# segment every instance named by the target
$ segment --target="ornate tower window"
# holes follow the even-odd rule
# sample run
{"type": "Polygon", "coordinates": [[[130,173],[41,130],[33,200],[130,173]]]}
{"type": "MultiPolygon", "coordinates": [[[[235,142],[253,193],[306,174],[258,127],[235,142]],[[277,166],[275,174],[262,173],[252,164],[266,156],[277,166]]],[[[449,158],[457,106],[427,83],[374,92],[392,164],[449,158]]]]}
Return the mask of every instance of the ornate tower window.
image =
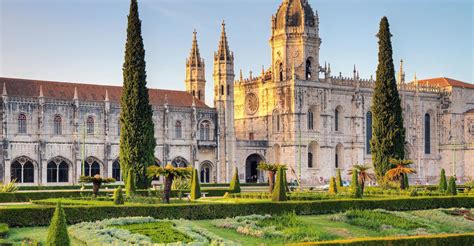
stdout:
{"type": "Polygon", "coordinates": [[[121,172],[120,165],[118,160],[115,160],[112,165],[112,178],[113,178],[117,181],[121,181],[121,172]]]}
{"type": "Polygon", "coordinates": [[[223,95],[224,95],[224,85],[221,85],[220,90],[220,94],[223,95]]]}
{"type": "Polygon", "coordinates": [[[205,141],[210,140],[210,123],[207,121],[203,121],[200,125],[200,139],[205,141]]]}
{"type": "Polygon", "coordinates": [[[177,139],[181,139],[182,137],[182,125],[181,121],[176,121],[175,124],[175,138],[177,139]]]}
{"type": "Polygon", "coordinates": [[[424,121],[424,136],[425,148],[424,150],[425,154],[431,154],[431,118],[429,114],[425,114],[424,121]]]}
{"type": "Polygon", "coordinates": [[[312,74],[311,73],[312,64],[311,63],[311,58],[308,58],[306,61],[306,67],[305,76],[306,80],[312,79],[311,78],[312,74]]]}
{"type": "Polygon", "coordinates": [[[94,133],[94,118],[91,116],[90,115],[87,119],[87,134],[89,135],[93,135],[94,133]]]}
{"type": "Polygon", "coordinates": [[[310,110],[309,109],[307,117],[308,123],[307,122],[308,126],[308,130],[313,130],[314,128],[314,116],[312,111],[310,110]]]}
{"type": "Polygon", "coordinates": [[[279,77],[278,79],[279,81],[283,81],[283,63],[280,63],[279,66],[279,77]]]}
{"type": "Polygon", "coordinates": [[[366,115],[366,152],[367,154],[371,154],[371,147],[370,142],[372,138],[372,114],[369,110],[366,115]]]}
{"type": "Polygon", "coordinates": [[[18,133],[21,134],[26,134],[27,132],[27,118],[25,114],[24,113],[20,113],[18,117],[18,133]]]}
{"type": "Polygon", "coordinates": [[[335,108],[334,123],[334,130],[337,132],[342,131],[342,126],[341,122],[342,118],[342,108],[343,107],[339,106],[335,108]]]}
{"type": "Polygon", "coordinates": [[[53,124],[54,132],[55,135],[62,135],[62,119],[60,115],[55,115],[53,124]]]}

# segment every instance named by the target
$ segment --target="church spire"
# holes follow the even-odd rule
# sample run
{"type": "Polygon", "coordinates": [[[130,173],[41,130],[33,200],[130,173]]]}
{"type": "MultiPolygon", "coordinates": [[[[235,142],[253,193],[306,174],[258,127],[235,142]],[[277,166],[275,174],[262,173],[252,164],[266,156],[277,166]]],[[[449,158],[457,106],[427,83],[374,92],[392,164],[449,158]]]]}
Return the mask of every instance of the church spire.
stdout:
{"type": "Polygon", "coordinates": [[[403,64],[404,62],[402,58],[400,61],[400,64],[398,78],[398,83],[401,84],[405,83],[405,74],[403,68],[403,64]]]}
{"type": "Polygon", "coordinates": [[[205,101],[205,83],[206,85],[205,76],[205,67],[204,60],[200,56],[199,48],[197,40],[197,33],[194,29],[193,36],[192,45],[189,56],[186,61],[186,80],[185,78],[186,91],[191,94],[196,98],[200,100],[205,101]]]}
{"type": "Polygon", "coordinates": [[[222,24],[221,35],[218,49],[217,56],[219,60],[227,60],[228,58],[232,58],[232,55],[230,51],[227,39],[225,27],[225,23],[223,20],[222,24]]]}
{"type": "Polygon", "coordinates": [[[190,65],[200,66],[201,64],[201,59],[198,45],[197,38],[197,34],[196,30],[194,30],[193,35],[192,47],[190,53],[189,59],[188,62],[192,64],[190,65]]]}

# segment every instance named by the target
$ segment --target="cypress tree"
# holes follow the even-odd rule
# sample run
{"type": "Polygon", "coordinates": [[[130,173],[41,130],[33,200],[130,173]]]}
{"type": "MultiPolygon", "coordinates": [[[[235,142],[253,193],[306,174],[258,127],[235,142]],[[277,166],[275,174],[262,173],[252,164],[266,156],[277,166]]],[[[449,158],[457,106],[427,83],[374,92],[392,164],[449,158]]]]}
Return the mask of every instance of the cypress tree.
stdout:
{"type": "Polygon", "coordinates": [[[122,205],[124,204],[124,200],[122,192],[122,187],[120,186],[114,191],[113,200],[115,205],[122,205]]]}
{"type": "Polygon", "coordinates": [[[154,162],[154,149],[156,145],[154,134],[154,128],[152,118],[152,109],[149,103],[149,98],[146,79],[146,72],[145,51],[141,31],[141,22],[139,17],[137,0],[131,0],[130,8],[130,12],[128,16],[127,39],[125,47],[125,60],[123,66],[123,87],[121,99],[121,108],[120,121],[121,125],[120,144],[120,162],[123,178],[126,183],[130,180],[136,181],[131,185],[126,185],[127,194],[130,194],[130,189],[138,188],[143,189],[148,188],[150,181],[146,175],[146,167],[154,162]],[[126,177],[130,174],[136,176],[130,179],[126,177]]]}
{"type": "Polygon", "coordinates": [[[55,210],[49,227],[46,241],[46,245],[51,246],[65,246],[70,245],[70,241],[67,230],[67,226],[65,213],[60,203],[61,202],[58,202],[55,210]]]}
{"type": "Polygon", "coordinates": [[[238,170],[236,167],[234,170],[234,172],[230,185],[230,193],[240,193],[241,191],[239,179],[238,170]]]}
{"type": "Polygon", "coordinates": [[[409,189],[409,184],[408,175],[406,174],[403,175],[404,181],[404,189],[409,189]]]}
{"type": "Polygon", "coordinates": [[[190,196],[193,201],[198,199],[201,197],[200,184],[198,176],[198,172],[197,169],[194,169],[192,179],[191,189],[191,193],[190,196]]]}
{"type": "Polygon", "coordinates": [[[391,34],[387,17],[382,17],[380,24],[380,28],[377,36],[379,40],[378,65],[376,73],[376,79],[374,92],[372,102],[373,126],[373,136],[371,141],[372,159],[375,173],[378,180],[382,182],[385,174],[390,168],[389,158],[404,159],[404,155],[405,131],[403,125],[401,102],[396,83],[394,67],[392,56],[391,34]]]}
{"type": "Polygon", "coordinates": [[[335,177],[331,177],[329,187],[329,194],[337,194],[338,190],[337,191],[337,187],[336,183],[337,185],[336,179],[335,177]]]}
{"type": "Polygon", "coordinates": [[[272,196],[272,201],[287,201],[285,184],[282,176],[286,175],[284,170],[281,166],[280,168],[278,168],[275,185],[272,196]]]}
{"type": "Polygon", "coordinates": [[[451,176],[448,183],[447,190],[447,194],[452,195],[457,195],[456,179],[455,176],[451,176]]]}
{"type": "Polygon", "coordinates": [[[445,171],[444,169],[441,169],[440,178],[439,182],[438,189],[440,192],[446,192],[447,188],[447,182],[446,178],[445,171]]]}
{"type": "Polygon", "coordinates": [[[352,178],[350,186],[350,192],[353,197],[357,198],[361,198],[362,196],[362,190],[360,185],[358,181],[358,172],[357,170],[353,170],[352,174],[352,178]]]}
{"type": "Polygon", "coordinates": [[[336,183],[338,187],[343,187],[343,185],[341,175],[341,170],[342,169],[338,168],[336,170],[336,183]]]}

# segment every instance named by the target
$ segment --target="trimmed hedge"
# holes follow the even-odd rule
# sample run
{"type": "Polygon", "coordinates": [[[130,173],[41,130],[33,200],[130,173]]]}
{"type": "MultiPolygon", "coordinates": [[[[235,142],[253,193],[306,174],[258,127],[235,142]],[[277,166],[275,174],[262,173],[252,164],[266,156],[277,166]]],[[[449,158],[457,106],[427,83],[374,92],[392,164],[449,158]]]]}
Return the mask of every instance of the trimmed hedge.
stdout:
{"type": "MultiPolygon", "coordinates": [[[[66,185],[62,186],[18,186],[18,190],[24,191],[33,190],[78,190],[83,186],[77,185],[66,185]]],[[[201,183],[201,188],[203,187],[218,188],[218,187],[223,188],[227,188],[231,185],[228,183],[201,183]]],[[[266,183],[241,183],[240,186],[247,187],[266,187],[270,184],[266,183]]],[[[123,184],[103,184],[100,189],[105,189],[103,188],[107,187],[110,189],[114,189],[120,186],[123,186],[123,184]]],[[[85,185],[86,190],[87,189],[92,189],[92,185],[85,185]]]]}
{"type": "Polygon", "coordinates": [[[312,245],[341,246],[345,245],[349,246],[385,246],[399,246],[422,245],[474,245],[474,233],[468,233],[466,234],[451,234],[431,235],[400,237],[369,238],[361,238],[355,239],[339,240],[324,242],[312,242],[293,244],[291,245],[312,245]]]}
{"type": "MultiPolygon", "coordinates": [[[[92,196],[92,191],[79,191],[50,191],[42,192],[38,191],[24,192],[0,193],[0,203],[17,202],[28,202],[31,200],[39,200],[51,198],[65,198],[87,196],[92,196]]],[[[206,188],[201,190],[201,193],[207,193],[206,196],[222,196],[230,190],[220,188],[210,189],[206,188]]],[[[108,194],[112,194],[115,190],[111,189],[106,190],[102,188],[99,193],[100,197],[108,194]]],[[[149,192],[148,190],[138,190],[135,194],[144,196],[148,196],[149,192]]],[[[180,191],[171,191],[171,197],[178,197],[180,191]]],[[[181,192],[184,197],[184,193],[188,193],[191,192],[186,190],[181,192]]]]}
{"type": "Polygon", "coordinates": [[[8,225],[4,223],[0,223],[0,238],[6,238],[7,234],[8,236],[9,229],[8,225]]]}
{"type": "MultiPolygon", "coordinates": [[[[274,203],[270,202],[246,203],[239,203],[235,204],[225,203],[211,203],[156,205],[86,206],[64,206],[65,213],[69,224],[79,223],[85,221],[93,221],[110,218],[136,216],[150,216],[160,219],[189,219],[193,220],[202,219],[213,219],[255,214],[280,214],[294,211],[298,214],[303,215],[334,213],[345,211],[351,209],[376,209],[378,208],[388,210],[416,210],[442,208],[461,207],[471,208],[474,204],[474,197],[415,197],[411,198],[385,199],[373,199],[369,200],[359,199],[335,200],[309,201],[295,201],[274,203]]],[[[48,225],[54,210],[54,206],[36,206],[12,207],[0,207],[0,223],[6,223],[12,226],[29,226],[48,225]]]]}

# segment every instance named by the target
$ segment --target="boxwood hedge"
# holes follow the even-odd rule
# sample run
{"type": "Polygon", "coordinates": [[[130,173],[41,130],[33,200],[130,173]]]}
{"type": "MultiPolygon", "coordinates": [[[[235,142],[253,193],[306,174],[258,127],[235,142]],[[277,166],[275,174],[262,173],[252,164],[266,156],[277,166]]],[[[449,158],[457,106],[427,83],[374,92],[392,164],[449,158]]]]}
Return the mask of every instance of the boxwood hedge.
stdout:
{"type": "Polygon", "coordinates": [[[350,246],[398,246],[421,245],[474,245],[474,233],[468,233],[466,234],[453,234],[431,235],[416,236],[406,237],[396,237],[374,238],[364,238],[341,240],[332,241],[324,242],[312,242],[293,244],[294,245],[314,245],[337,246],[341,246],[345,245],[350,246]]]}
{"type": "MultiPolygon", "coordinates": [[[[368,200],[360,199],[334,200],[308,201],[294,201],[274,203],[275,202],[239,203],[234,204],[228,203],[209,203],[187,204],[154,205],[88,206],[64,206],[68,222],[70,224],[86,221],[94,221],[102,219],[110,218],[134,216],[150,216],[160,219],[189,219],[193,220],[200,219],[213,219],[255,214],[279,214],[290,211],[294,211],[298,214],[305,215],[315,214],[334,213],[344,211],[351,209],[375,209],[379,208],[389,210],[414,210],[459,207],[466,207],[471,208],[474,204],[474,197],[412,197],[408,198],[382,199],[372,199],[368,200]]],[[[11,207],[0,207],[0,223],[6,223],[12,226],[27,226],[48,225],[52,216],[54,210],[54,206],[45,206],[31,205],[33,206],[11,207]]]]}

